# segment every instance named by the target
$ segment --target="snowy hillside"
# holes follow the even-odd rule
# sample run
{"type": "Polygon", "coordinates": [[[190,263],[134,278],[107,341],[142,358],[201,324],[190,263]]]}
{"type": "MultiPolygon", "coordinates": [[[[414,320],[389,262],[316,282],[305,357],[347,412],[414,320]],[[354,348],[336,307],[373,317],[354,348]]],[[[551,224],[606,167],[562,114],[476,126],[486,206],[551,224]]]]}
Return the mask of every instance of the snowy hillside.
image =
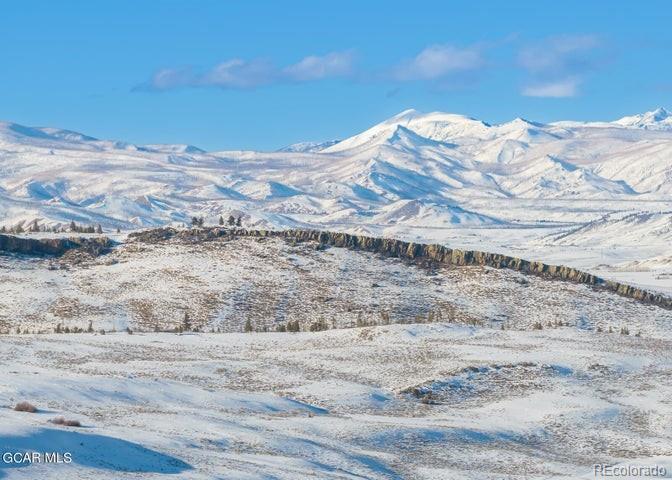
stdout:
{"type": "MultiPolygon", "coordinates": [[[[28,227],[35,221],[44,226],[67,226],[72,222],[102,225],[104,230],[188,223],[193,215],[205,217],[206,223],[216,223],[220,215],[242,215],[245,226],[324,228],[453,242],[454,246],[483,241],[497,251],[514,248],[532,251],[541,240],[585,227],[613,213],[644,215],[672,210],[672,116],[661,109],[609,122],[560,122],[544,124],[520,118],[498,125],[455,114],[407,110],[349,138],[338,141],[298,143],[275,152],[234,151],[206,152],[192,145],[135,145],[118,141],[101,140],[67,130],[0,123],[0,228],[28,227]],[[512,243],[500,245],[504,236],[512,243]]],[[[595,249],[622,237],[629,254],[615,263],[671,254],[665,246],[643,252],[634,235],[627,235],[628,224],[616,224],[608,234],[582,239],[581,243],[595,249]]],[[[588,269],[598,263],[593,256],[580,266],[588,269]]]]}
{"type": "MultiPolygon", "coordinates": [[[[189,479],[423,479],[518,479],[581,478],[594,478],[593,463],[662,465],[672,472],[672,415],[670,371],[672,311],[587,285],[483,266],[442,266],[289,239],[230,235],[213,238],[185,230],[168,240],[151,240],[157,231],[124,241],[100,257],[72,250],[61,257],[0,256],[0,332],[0,355],[5,369],[0,387],[0,448],[5,452],[69,452],[72,463],[0,464],[3,480],[172,478],[189,479]],[[18,402],[30,402],[35,413],[13,409],[18,402]],[[290,322],[299,322],[301,332],[285,331],[290,322]],[[57,423],[60,416],[76,425],[57,423]]],[[[412,202],[389,213],[424,216],[425,212],[412,202]]]]}

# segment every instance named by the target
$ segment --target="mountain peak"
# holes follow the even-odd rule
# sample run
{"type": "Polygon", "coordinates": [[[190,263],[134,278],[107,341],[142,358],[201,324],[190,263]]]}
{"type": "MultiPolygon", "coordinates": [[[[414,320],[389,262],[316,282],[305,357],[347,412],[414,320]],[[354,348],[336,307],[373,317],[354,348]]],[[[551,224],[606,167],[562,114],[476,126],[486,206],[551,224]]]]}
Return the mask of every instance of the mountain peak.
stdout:
{"type": "Polygon", "coordinates": [[[512,120],[502,125],[518,126],[533,127],[541,127],[544,125],[539,123],[531,121],[525,118],[521,117],[517,117],[512,120]]]}
{"type": "Polygon", "coordinates": [[[649,115],[656,121],[661,121],[666,119],[670,117],[671,115],[669,111],[662,107],[658,107],[658,108],[650,112],[648,112],[644,115],[649,115]]]}
{"type": "Polygon", "coordinates": [[[410,108],[412,109],[407,109],[395,115],[386,121],[390,123],[394,123],[403,120],[411,119],[423,115],[420,111],[410,108]]]}
{"type": "Polygon", "coordinates": [[[423,144],[430,142],[452,143],[453,138],[460,137],[483,138],[491,126],[486,123],[464,115],[440,112],[423,113],[413,109],[407,109],[394,116],[389,118],[365,131],[346,139],[331,147],[321,150],[326,153],[334,153],[357,148],[368,148],[379,145],[398,134],[406,135],[410,132],[417,137],[424,137],[423,144]],[[396,131],[400,126],[405,128],[406,132],[396,131]]]}
{"type": "Polygon", "coordinates": [[[436,111],[425,113],[415,109],[407,109],[393,116],[382,122],[382,125],[390,125],[414,123],[435,123],[439,122],[444,123],[476,123],[487,126],[488,124],[472,117],[460,114],[436,111]]]}
{"type": "Polygon", "coordinates": [[[614,122],[616,124],[622,126],[639,128],[651,130],[672,130],[672,114],[666,109],[662,107],[659,107],[654,110],[631,116],[624,117],[614,122]]]}

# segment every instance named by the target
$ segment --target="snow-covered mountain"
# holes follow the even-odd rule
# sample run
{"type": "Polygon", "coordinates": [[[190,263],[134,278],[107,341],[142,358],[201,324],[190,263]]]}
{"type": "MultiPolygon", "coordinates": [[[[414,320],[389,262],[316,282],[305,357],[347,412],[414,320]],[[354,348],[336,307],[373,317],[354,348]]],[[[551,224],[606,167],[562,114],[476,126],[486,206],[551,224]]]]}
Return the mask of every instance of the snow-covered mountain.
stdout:
{"type": "Polygon", "coordinates": [[[615,122],[617,124],[626,127],[634,127],[655,130],[672,130],[672,114],[664,108],[658,108],[656,110],[632,116],[626,116],[615,122]]]}
{"type": "Polygon", "coordinates": [[[536,227],[547,229],[537,237],[551,239],[566,228],[579,229],[612,213],[639,214],[672,210],[672,116],[663,108],[611,122],[559,122],[544,124],[520,118],[501,124],[491,124],[461,115],[408,110],[341,141],[299,143],[274,152],[238,151],[206,152],[192,145],[136,145],[119,141],[102,140],[67,130],[0,123],[0,225],[9,228],[37,221],[45,225],[67,225],[72,221],[123,229],[189,221],[193,215],[204,216],[209,224],[234,212],[249,226],[309,227],[416,236],[430,240],[459,237],[465,229],[481,228],[496,241],[494,231],[521,232],[521,239],[536,227]]]}

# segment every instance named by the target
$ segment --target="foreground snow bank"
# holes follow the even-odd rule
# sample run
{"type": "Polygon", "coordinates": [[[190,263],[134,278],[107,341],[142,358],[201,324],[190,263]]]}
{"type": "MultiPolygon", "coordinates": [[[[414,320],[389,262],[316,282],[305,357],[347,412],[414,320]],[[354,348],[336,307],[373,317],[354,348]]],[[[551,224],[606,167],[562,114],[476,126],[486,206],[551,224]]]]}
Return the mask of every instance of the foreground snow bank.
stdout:
{"type": "Polygon", "coordinates": [[[0,355],[6,370],[0,389],[0,450],[71,453],[71,463],[51,464],[0,465],[0,478],[162,478],[375,478],[500,478],[578,478],[592,473],[592,463],[669,465],[672,446],[672,409],[669,404],[670,338],[640,338],[569,328],[534,331],[516,331],[442,324],[395,325],[310,333],[204,334],[143,334],[3,336],[0,355]],[[421,385],[438,391],[433,403],[408,393],[409,387],[421,385]],[[60,427],[48,422],[59,414],[82,422],[82,428],[60,427]],[[38,406],[38,413],[15,412],[10,407],[24,399],[38,406]]]}

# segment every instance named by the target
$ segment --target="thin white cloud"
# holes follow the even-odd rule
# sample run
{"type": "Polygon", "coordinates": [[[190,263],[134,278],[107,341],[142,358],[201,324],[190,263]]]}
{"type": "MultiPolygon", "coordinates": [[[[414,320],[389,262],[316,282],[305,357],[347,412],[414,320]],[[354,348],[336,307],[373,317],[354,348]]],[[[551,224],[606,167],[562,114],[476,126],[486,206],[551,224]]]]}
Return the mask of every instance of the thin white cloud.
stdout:
{"type": "Polygon", "coordinates": [[[277,80],[277,72],[275,68],[269,61],[262,59],[256,59],[251,61],[247,61],[240,59],[232,59],[219,64],[204,74],[195,79],[195,86],[212,86],[227,89],[245,89],[254,88],[272,83],[277,80]]]}
{"type": "Polygon", "coordinates": [[[203,73],[195,73],[191,68],[162,69],[156,72],[148,81],[137,87],[133,90],[152,90],[159,91],[187,87],[213,87],[225,89],[251,89],[277,83],[297,83],[321,80],[336,77],[343,77],[353,74],[354,54],[350,51],[343,52],[332,52],[322,56],[308,56],[296,63],[280,69],[268,60],[262,59],[245,60],[236,58],[225,61],[203,73]]]}
{"type": "MultiPolygon", "coordinates": [[[[480,43],[466,46],[447,44],[431,44],[413,56],[379,69],[362,70],[356,69],[354,52],[350,50],[329,52],[323,55],[309,55],[291,64],[278,66],[268,59],[259,58],[248,60],[237,58],[227,60],[205,71],[197,71],[192,68],[165,68],[158,71],[147,81],[133,90],[160,91],[181,88],[212,88],[245,90],[280,84],[293,84],[322,81],[333,78],[344,78],[396,83],[423,82],[437,89],[465,88],[477,82],[485,68],[491,64],[486,61],[485,54],[497,49],[500,43],[480,43]]],[[[594,35],[566,35],[547,38],[519,49],[516,59],[516,65],[527,74],[519,92],[525,96],[562,98],[576,96],[590,74],[604,65],[604,45],[601,39],[594,35]]]]}
{"type": "Polygon", "coordinates": [[[459,48],[452,45],[433,45],[424,49],[413,58],[400,63],[393,71],[393,78],[402,81],[425,80],[437,80],[445,78],[451,75],[481,69],[485,65],[481,49],[476,47],[459,48]]]}
{"type": "Polygon", "coordinates": [[[296,81],[308,81],[319,80],[334,77],[341,77],[351,75],[353,72],[354,56],[352,51],[347,51],[343,52],[334,52],[321,56],[309,56],[304,58],[296,64],[286,67],[282,73],[287,78],[296,81]]]}
{"type": "Polygon", "coordinates": [[[521,49],[518,55],[518,64],[531,75],[527,85],[520,91],[525,96],[548,97],[572,97],[578,95],[580,85],[587,75],[599,68],[602,63],[602,59],[597,53],[603,43],[596,35],[563,35],[549,38],[534,45],[521,49]]]}
{"type": "Polygon", "coordinates": [[[138,89],[148,89],[165,90],[187,85],[193,80],[193,72],[188,68],[175,69],[165,68],[157,71],[148,82],[135,88],[138,89]]]}
{"type": "Polygon", "coordinates": [[[577,78],[568,78],[566,79],[548,83],[535,84],[524,87],[521,93],[525,96],[536,97],[547,97],[556,98],[573,97],[577,95],[580,82],[577,78]]]}

